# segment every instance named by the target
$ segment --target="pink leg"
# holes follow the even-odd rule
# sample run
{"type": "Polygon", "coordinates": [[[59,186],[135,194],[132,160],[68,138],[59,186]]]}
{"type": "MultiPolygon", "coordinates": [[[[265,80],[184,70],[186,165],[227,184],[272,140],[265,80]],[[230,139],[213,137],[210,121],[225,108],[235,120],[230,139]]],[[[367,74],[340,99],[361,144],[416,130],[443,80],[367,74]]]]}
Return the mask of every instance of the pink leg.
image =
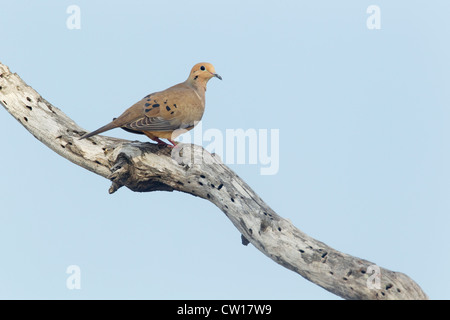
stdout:
{"type": "Polygon", "coordinates": [[[173,146],[168,145],[170,146],[168,147],[172,147],[172,148],[176,146],[178,143],[179,142],[176,142],[170,139],[167,140],[171,143],[172,143],[173,146]]]}

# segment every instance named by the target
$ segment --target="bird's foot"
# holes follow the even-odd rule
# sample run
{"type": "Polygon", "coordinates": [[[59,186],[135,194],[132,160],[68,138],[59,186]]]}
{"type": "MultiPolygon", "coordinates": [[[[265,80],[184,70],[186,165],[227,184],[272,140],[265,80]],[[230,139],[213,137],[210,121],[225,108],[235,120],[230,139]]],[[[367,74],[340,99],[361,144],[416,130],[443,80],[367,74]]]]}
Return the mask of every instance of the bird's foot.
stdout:
{"type": "Polygon", "coordinates": [[[168,146],[169,147],[173,147],[160,139],[156,137],[157,138],[152,138],[152,140],[156,141],[158,146],[160,147],[164,147],[168,146]]]}
{"type": "Polygon", "coordinates": [[[173,147],[172,148],[177,146],[179,143],[179,142],[174,141],[170,139],[167,140],[171,143],[173,143],[171,144],[174,145],[169,147],[173,147]]]}
{"type": "Polygon", "coordinates": [[[160,140],[157,144],[159,147],[166,147],[173,148],[175,147],[171,145],[166,143],[165,142],[160,140]]]}

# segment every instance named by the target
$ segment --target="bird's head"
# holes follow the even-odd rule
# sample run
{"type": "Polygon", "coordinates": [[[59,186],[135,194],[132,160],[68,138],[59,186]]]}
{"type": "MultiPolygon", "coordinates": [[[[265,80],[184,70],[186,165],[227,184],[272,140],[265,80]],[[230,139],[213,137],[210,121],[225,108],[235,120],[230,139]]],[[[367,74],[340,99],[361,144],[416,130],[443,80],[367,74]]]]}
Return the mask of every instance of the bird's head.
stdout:
{"type": "Polygon", "coordinates": [[[192,68],[189,76],[188,81],[193,84],[198,83],[202,83],[206,84],[211,78],[215,77],[221,80],[222,80],[222,77],[215,72],[215,69],[213,65],[209,63],[204,62],[202,63],[198,63],[192,68]]]}

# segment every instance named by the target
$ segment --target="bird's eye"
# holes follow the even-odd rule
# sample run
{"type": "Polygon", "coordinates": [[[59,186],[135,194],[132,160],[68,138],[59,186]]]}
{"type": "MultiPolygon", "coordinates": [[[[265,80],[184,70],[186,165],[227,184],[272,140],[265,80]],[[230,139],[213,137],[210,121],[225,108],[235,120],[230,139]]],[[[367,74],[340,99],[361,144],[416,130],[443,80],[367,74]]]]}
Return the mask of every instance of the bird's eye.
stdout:
{"type": "Polygon", "coordinates": [[[205,66],[201,66],[200,69],[203,71],[206,69],[205,66]]]}

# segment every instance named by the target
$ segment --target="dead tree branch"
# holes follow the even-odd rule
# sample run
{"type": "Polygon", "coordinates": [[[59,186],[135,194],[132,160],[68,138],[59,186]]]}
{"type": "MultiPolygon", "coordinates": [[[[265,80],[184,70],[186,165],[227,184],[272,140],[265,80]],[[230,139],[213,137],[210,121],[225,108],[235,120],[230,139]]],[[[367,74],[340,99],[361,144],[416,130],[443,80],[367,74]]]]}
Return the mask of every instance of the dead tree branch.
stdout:
{"type": "Polygon", "coordinates": [[[345,299],[427,299],[428,297],[415,282],[403,273],[395,272],[377,266],[373,263],[338,251],[319,241],[312,238],[293,226],[291,222],[275,213],[246,183],[216,157],[199,146],[182,144],[173,151],[168,148],[161,149],[154,144],[134,142],[102,136],[97,136],[84,140],[79,140],[80,136],[86,132],[60,110],[45,100],[16,74],[11,73],[6,65],[0,64],[0,102],[8,112],[39,140],[61,156],[80,166],[113,181],[109,190],[111,194],[123,185],[134,191],[144,192],[161,190],[170,191],[176,190],[200,197],[213,203],[227,216],[242,235],[242,243],[246,245],[250,243],[275,262],[299,274],[310,281],[345,299]]]}

